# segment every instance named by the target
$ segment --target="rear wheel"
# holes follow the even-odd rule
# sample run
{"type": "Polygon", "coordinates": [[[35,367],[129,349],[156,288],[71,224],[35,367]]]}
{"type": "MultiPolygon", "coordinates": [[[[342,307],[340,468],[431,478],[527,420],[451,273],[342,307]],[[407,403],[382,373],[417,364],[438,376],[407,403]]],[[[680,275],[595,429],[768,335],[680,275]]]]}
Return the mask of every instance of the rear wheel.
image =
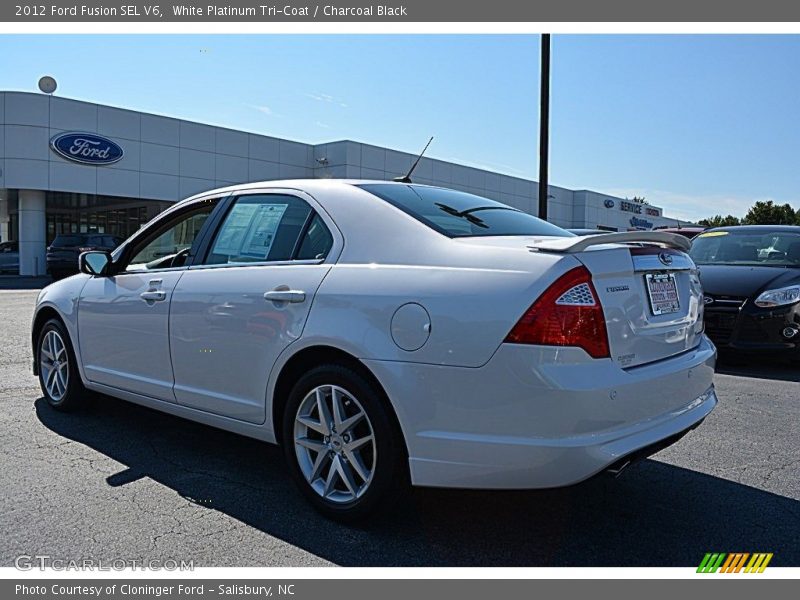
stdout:
{"type": "Polygon", "coordinates": [[[40,333],[37,346],[39,381],[44,396],[50,406],[59,410],[66,411],[74,410],[82,406],[85,401],[87,392],[80,379],[75,358],[66,329],[58,319],[51,319],[45,324],[40,333]]]}
{"type": "Polygon", "coordinates": [[[344,366],[332,364],[313,368],[296,383],[289,397],[283,420],[283,441],[284,453],[293,477],[303,493],[316,508],[325,515],[338,520],[351,521],[366,517],[382,505],[395,498],[405,488],[403,444],[389,415],[382,394],[359,374],[344,366]]]}

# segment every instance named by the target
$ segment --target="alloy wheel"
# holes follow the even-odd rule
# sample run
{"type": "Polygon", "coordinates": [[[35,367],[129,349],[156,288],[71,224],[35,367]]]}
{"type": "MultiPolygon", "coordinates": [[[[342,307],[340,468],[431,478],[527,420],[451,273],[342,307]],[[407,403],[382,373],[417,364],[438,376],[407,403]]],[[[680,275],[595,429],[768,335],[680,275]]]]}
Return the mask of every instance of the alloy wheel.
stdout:
{"type": "Polygon", "coordinates": [[[42,341],[40,351],[40,367],[42,380],[47,393],[54,402],[60,402],[64,397],[67,391],[69,382],[69,359],[65,343],[59,333],[54,330],[49,330],[45,335],[42,341]]]}
{"type": "Polygon", "coordinates": [[[314,388],[305,396],[298,409],[294,425],[294,447],[300,469],[307,482],[321,498],[337,504],[344,504],[358,499],[365,493],[374,478],[377,456],[374,430],[364,408],[353,395],[337,385],[322,385],[314,388]]]}

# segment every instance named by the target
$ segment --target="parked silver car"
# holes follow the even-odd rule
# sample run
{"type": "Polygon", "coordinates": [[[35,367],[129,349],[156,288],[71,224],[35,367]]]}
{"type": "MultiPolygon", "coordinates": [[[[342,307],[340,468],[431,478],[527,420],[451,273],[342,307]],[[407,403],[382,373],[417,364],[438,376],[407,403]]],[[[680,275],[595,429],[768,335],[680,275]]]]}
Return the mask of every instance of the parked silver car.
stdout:
{"type": "Polygon", "coordinates": [[[685,237],[665,233],[635,232],[578,237],[530,215],[488,199],[453,190],[412,184],[362,181],[298,180],[242,185],[209,192],[176,204],[112,252],[88,251],[80,256],[81,273],[46,287],[39,296],[32,328],[35,368],[47,401],[57,409],[74,409],[93,390],[283,446],[290,471],[307,498],[326,515],[343,519],[362,517],[399,490],[405,480],[420,486],[476,488],[540,488],[573,484],[609,468],[617,472],[632,460],[662,448],[699,424],[718,403],[712,383],[716,350],[703,333],[703,295],[685,237]]]}

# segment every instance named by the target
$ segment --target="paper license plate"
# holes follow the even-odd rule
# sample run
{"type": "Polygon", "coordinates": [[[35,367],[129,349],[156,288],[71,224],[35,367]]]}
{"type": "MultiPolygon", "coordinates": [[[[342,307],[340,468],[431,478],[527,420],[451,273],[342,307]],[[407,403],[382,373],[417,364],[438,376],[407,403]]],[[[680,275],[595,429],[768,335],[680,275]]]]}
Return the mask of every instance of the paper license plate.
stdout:
{"type": "Polygon", "coordinates": [[[678,291],[674,274],[670,273],[654,273],[650,274],[646,274],[646,284],[652,315],[658,315],[674,313],[680,310],[678,291]]]}

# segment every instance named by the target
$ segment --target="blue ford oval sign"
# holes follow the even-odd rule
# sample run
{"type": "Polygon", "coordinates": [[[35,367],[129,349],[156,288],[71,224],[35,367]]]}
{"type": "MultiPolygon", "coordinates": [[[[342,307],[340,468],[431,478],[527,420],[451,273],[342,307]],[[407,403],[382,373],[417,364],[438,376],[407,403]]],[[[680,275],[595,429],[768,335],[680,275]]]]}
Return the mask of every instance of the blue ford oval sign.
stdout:
{"type": "Polygon", "coordinates": [[[124,151],[118,144],[107,138],[95,134],[75,132],[67,132],[54,136],[50,141],[51,149],[64,158],[76,162],[89,165],[108,165],[118,161],[123,157],[124,151]]]}

